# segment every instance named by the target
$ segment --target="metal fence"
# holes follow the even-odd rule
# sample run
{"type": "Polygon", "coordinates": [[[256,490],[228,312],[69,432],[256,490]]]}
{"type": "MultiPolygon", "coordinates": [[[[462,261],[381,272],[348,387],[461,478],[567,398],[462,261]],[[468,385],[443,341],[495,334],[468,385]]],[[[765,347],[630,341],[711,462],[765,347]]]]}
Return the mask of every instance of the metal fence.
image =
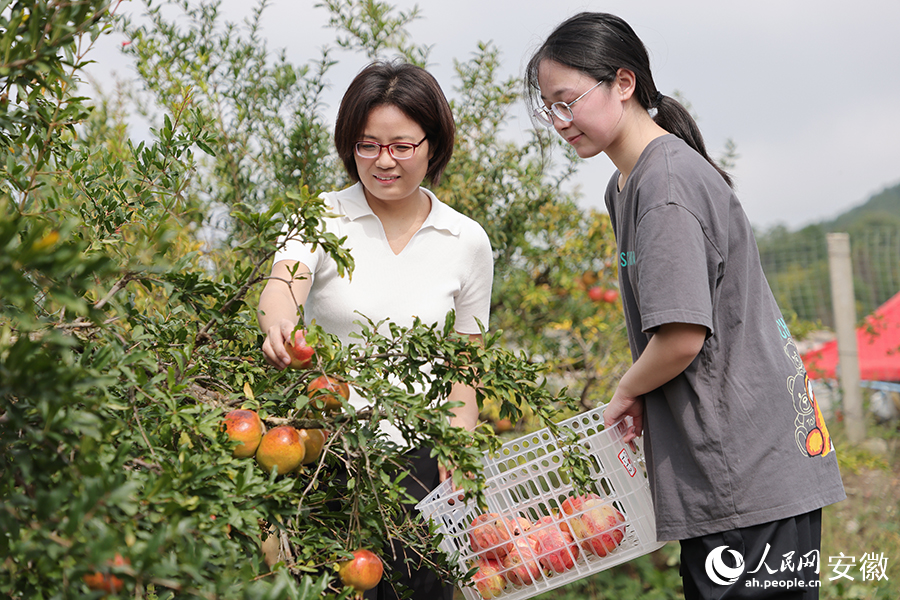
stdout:
{"type": "MultiPolygon", "coordinates": [[[[801,319],[819,323],[828,328],[834,327],[826,232],[818,228],[807,231],[779,236],[762,237],[760,243],[760,258],[769,283],[782,311],[795,313],[801,319]]],[[[850,239],[856,311],[859,320],[871,313],[900,290],[900,226],[869,226],[850,232],[850,239]]]]}

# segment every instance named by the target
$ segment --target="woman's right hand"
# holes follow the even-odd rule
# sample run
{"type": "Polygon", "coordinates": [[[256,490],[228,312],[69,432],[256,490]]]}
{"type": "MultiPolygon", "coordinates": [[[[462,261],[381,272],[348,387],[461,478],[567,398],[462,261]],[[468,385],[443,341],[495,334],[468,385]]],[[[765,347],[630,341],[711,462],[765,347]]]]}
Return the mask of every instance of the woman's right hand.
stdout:
{"type": "Polygon", "coordinates": [[[291,338],[292,333],[299,320],[298,305],[302,306],[306,301],[311,285],[310,269],[304,264],[289,260],[281,260],[274,265],[271,276],[262,292],[258,309],[258,316],[260,327],[267,337],[263,344],[262,349],[266,361],[281,371],[291,364],[291,358],[284,346],[285,341],[291,338]]]}
{"type": "Polygon", "coordinates": [[[643,419],[644,401],[642,397],[629,396],[622,391],[618,386],[613,396],[603,413],[604,427],[611,427],[621,421],[628,415],[634,420],[631,426],[625,425],[624,421],[619,425],[624,427],[624,442],[629,442],[643,433],[643,419]]]}
{"type": "Polygon", "coordinates": [[[262,349],[265,358],[268,363],[278,369],[282,370],[289,366],[292,360],[285,347],[285,341],[289,340],[295,327],[295,323],[288,319],[281,319],[267,330],[267,337],[263,344],[262,349]]]}

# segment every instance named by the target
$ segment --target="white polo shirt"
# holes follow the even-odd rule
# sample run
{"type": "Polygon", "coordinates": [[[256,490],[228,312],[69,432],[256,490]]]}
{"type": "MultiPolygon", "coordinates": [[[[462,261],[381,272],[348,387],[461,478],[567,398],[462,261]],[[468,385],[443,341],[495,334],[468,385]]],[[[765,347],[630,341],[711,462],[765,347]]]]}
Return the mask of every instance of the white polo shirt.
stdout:
{"type": "Polygon", "coordinates": [[[456,310],[455,330],[465,334],[478,334],[476,319],[486,327],[488,323],[493,272],[493,256],[488,236],[479,224],[438,200],[430,190],[420,188],[431,199],[431,211],[423,224],[400,253],[395,255],[388,242],[380,220],[368,206],[361,183],[340,191],[327,193],[322,196],[330,211],[338,216],[326,219],[326,230],[341,238],[356,263],[351,276],[339,276],[336,264],[321,247],[312,250],[310,245],[288,239],[275,255],[274,261],[295,260],[307,266],[312,274],[312,286],[304,308],[305,322],[313,320],[326,331],[337,336],[343,344],[360,343],[349,333],[361,331],[356,321],[363,320],[362,314],[376,323],[385,319],[408,328],[416,315],[425,323],[442,325],[450,309],[456,310]]]}

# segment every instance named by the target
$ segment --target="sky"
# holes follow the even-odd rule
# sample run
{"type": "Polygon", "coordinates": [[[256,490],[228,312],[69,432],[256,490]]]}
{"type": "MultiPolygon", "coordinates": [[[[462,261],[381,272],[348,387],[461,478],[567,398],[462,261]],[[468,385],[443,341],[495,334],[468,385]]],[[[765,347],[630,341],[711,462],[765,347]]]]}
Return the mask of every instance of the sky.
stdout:
{"type": "MultiPolygon", "coordinates": [[[[718,0],[418,0],[394,0],[393,5],[404,11],[418,4],[421,18],[408,27],[414,42],[431,46],[429,69],[451,98],[457,85],[453,62],[471,59],[480,42],[491,42],[501,51],[502,75],[520,77],[530,55],[559,22],[580,11],[607,11],[625,19],[647,46],[656,85],[667,96],[677,92],[690,103],[712,156],[721,155],[729,138],[736,144],[738,157],[733,173],[737,193],[753,226],[764,229],[781,224],[792,229],[831,218],[866,201],[872,195],[900,182],[900,3],[895,0],[860,0],[850,3],[833,0],[756,0],[747,3],[718,0]]],[[[313,0],[271,0],[262,20],[263,32],[270,50],[284,49],[289,60],[300,65],[320,58],[322,46],[336,47],[334,30],[327,28],[328,12],[313,0]]],[[[615,167],[604,154],[581,162],[576,179],[582,206],[603,209],[603,190],[615,167]]],[[[135,73],[119,50],[123,37],[114,33],[99,40],[89,72],[104,87],[114,75],[125,79],[135,73]]],[[[342,62],[330,71],[331,88],[325,98],[333,115],[344,90],[365,60],[359,56],[336,50],[333,57],[342,62]]],[[[528,106],[517,106],[505,135],[520,142],[531,125],[528,106]]],[[[221,13],[230,21],[241,22],[256,4],[249,0],[223,0],[221,13]]],[[[119,11],[138,16],[142,3],[124,3],[119,11]]]]}

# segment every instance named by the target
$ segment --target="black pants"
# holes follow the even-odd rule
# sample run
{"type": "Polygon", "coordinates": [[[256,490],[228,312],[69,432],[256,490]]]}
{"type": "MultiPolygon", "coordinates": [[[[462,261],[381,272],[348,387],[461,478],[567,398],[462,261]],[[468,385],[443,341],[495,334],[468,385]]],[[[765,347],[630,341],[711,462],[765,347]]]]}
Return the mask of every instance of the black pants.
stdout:
{"type": "Polygon", "coordinates": [[[812,512],[759,525],[717,533],[681,541],[681,570],[685,600],[736,600],[740,599],[799,600],[816,600],[819,596],[819,579],[821,535],[821,509],[812,512]]]}
{"type": "MultiPolygon", "coordinates": [[[[453,600],[454,586],[441,580],[438,576],[424,566],[417,568],[415,560],[410,564],[403,562],[407,555],[406,548],[398,542],[391,540],[394,552],[388,547],[381,555],[385,565],[385,575],[379,585],[365,593],[364,598],[368,600],[394,600],[400,597],[393,583],[388,580],[388,574],[400,573],[399,583],[412,591],[411,599],[442,600],[453,600]],[[396,553],[397,558],[392,557],[396,553]]],[[[429,457],[429,449],[419,449],[408,453],[406,457],[410,462],[410,476],[403,479],[403,484],[412,496],[419,502],[440,483],[437,460],[429,457]]],[[[405,505],[408,511],[416,513],[414,505],[405,505]]],[[[411,518],[419,518],[414,513],[411,518]]],[[[409,557],[414,557],[414,553],[409,553],[409,557]]]]}

